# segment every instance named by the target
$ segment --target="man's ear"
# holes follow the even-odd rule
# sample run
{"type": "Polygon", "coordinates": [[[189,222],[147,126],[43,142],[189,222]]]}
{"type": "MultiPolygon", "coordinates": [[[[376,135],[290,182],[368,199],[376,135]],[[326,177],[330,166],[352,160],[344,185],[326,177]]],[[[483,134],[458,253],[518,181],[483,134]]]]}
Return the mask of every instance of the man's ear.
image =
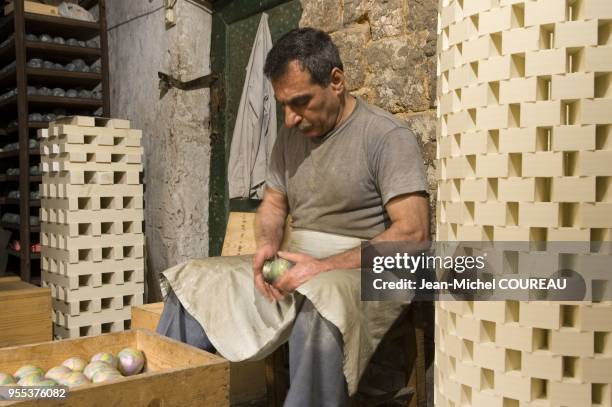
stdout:
{"type": "Polygon", "coordinates": [[[336,92],[340,93],[344,92],[345,88],[345,77],[344,72],[340,69],[336,67],[334,67],[331,72],[331,80],[330,87],[331,85],[333,91],[336,92]]]}

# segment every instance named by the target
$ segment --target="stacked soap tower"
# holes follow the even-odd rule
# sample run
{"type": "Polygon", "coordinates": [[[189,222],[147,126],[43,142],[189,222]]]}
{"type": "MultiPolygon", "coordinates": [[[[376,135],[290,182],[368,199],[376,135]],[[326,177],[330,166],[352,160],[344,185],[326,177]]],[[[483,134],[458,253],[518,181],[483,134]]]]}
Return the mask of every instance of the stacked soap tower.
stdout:
{"type": "MultiPolygon", "coordinates": [[[[437,212],[437,240],[512,242],[540,242],[547,251],[519,250],[503,254],[512,268],[528,267],[549,276],[554,270],[581,265],[596,273],[610,273],[600,246],[592,242],[610,240],[612,227],[612,0],[439,0],[438,57],[439,182],[437,212]],[[560,241],[575,242],[556,252],[553,245],[560,241]]],[[[533,301],[477,302],[440,302],[436,310],[436,406],[610,406],[612,402],[612,304],[587,281],[587,291],[599,299],[587,302],[537,302],[533,301]]]]}
{"type": "Polygon", "coordinates": [[[143,188],[139,177],[142,167],[141,130],[130,129],[130,122],[123,120],[76,116],[60,119],[51,123],[48,129],[41,130],[41,162],[43,177],[41,196],[41,240],[42,284],[52,288],[54,319],[54,336],[61,338],[72,338],[119,331],[129,328],[131,306],[142,304],[144,288],[143,188]]]}

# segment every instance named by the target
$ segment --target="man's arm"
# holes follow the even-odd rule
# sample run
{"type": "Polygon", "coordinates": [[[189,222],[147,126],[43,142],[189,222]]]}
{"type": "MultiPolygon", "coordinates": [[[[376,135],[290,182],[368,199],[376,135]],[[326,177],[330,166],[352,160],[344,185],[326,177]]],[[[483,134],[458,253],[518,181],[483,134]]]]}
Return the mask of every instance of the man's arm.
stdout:
{"type": "MultiPolygon", "coordinates": [[[[392,223],[390,227],[372,239],[373,242],[394,241],[411,241],[420,242],[429,240],[429,205],[427,196],[421,193],[412,193],[398,196],[389,200],[385,208],[392,223]]],[[[323,263],[323,270],[361,268],[361,247],[355,248],[321,260],[323,263]]]]}
{"type": "Polygon", "coordinates": [[[255,219],[255,234],[256,244],[258,249],[264,246],[268,245],[275,249],[275,253],[280,247],[283,237],[285,222],[288,212],[287,200],[285,195],[271,188],[266,187],[263,200],[258,208],[255,219]]]}
{"type": "MultiPolygon", "coordinates": [[[[390,227],[372,239],[372,241],[413,241],[420,242],[429,240],[429,205],[427,196],[422,193],[411,193],[398,196],[390,199],[385,208],[392,223],[390,227]]],[[[304,254],[279,252],[281,256],[298,264],[276,282],[274,286],[284,292],[291,292],[318,273],[336,269],[352,269],[361,267],[361,247],[359,246],[330,257],[318,260],[304,254]]]]}
{"type": "Polygon", "coordinates": [[[288,212],[288,205],[285,195],[271,188],[266,187],[263,199],[256,213],[254,229],[257,248],[253,261],[253,268],[256,288],[265,296],[270,300],[282,298],[283,295],[275,288],[264,281],[262,272],[262,268],[265,261],[275,255],[279,249],[283,239],[285,222],[288,212]]]}

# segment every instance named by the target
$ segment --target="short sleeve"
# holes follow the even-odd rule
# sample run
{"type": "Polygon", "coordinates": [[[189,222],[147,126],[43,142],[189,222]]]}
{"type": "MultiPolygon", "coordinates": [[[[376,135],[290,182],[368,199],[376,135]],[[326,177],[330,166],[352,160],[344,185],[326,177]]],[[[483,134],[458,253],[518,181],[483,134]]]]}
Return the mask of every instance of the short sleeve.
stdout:
{"type": "Polygon", "coordinates": [[[382,197],[383,205],[387,204],[390,199],[403,194],[418,192],[428,192],[427,182],[421,150],[415,136],[408,128],[398,127],[377,138],[371,151],[371,171],[382,197]]]}
{"type": "Polygon", "coordinates": [[[285,176],[286,171],[285,152],[285,142],[287,135],[284,126],[279,132],[274,145],[269,159],[266,177],[266,185],[271,188],[287,195],[286,181],[285,176]]]}

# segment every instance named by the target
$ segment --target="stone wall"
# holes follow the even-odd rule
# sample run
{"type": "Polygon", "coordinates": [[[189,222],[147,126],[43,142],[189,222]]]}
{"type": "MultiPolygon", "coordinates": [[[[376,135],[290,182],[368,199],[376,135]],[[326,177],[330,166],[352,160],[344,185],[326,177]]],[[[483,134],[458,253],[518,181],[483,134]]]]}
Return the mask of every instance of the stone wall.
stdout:
{"type": "Polygon", "coordinates": [[[208,189],[210,149],[209,89],[186,91],[171,89],[162,98],[158,86],[158,70],[184,81],[190,80],[210,73],[210,54],[211,16],[209,11],[190,1],[179,0],[176,5],[177,25],[169,29],[165,27],[163,0],[135,1],[107,0],[107,6],[112,116],[132,120],[132,127],[143,129],[147,269],[151,301],[159,298],[156,274],[168,267],[191,258],[205,257],[208,253],[208,189]]]}
{"type": "Polygon", "coordinates": [[[361,96],[369,102],[389,111],[407,122],[421,143],[428,174],[432,206],[435,201],[436,185],[435,165],[436,143],[436,115],[435,111],[436,85],[436,48],[437,0],[300,0],[304,11],[299,26],[311,26],[329,32],[339,49],[344,63],[350,90],[353,94],[361,96]]]}

